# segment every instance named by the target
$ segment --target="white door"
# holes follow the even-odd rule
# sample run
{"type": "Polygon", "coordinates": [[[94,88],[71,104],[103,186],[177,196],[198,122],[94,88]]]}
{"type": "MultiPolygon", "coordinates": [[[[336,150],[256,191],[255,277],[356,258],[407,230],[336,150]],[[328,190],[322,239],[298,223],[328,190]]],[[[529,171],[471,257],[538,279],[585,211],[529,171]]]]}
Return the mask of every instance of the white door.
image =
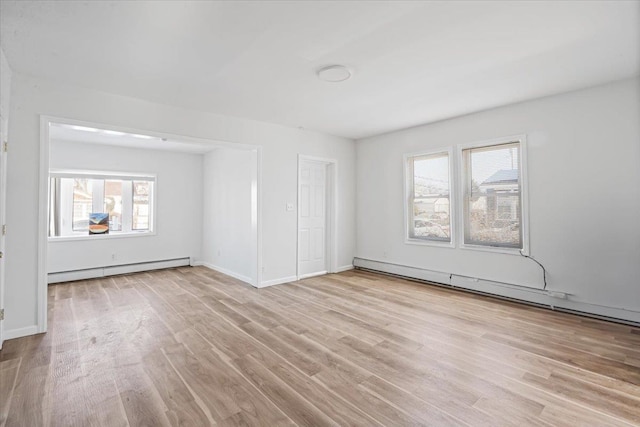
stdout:
{"type": "Polygon", "coordinates": [[[298,227],[298,278],[327,273],[326,258],[327,210],[326,206],[327,194],[327,163],[316,161],[300,159],[299,170],[298,227]]]}

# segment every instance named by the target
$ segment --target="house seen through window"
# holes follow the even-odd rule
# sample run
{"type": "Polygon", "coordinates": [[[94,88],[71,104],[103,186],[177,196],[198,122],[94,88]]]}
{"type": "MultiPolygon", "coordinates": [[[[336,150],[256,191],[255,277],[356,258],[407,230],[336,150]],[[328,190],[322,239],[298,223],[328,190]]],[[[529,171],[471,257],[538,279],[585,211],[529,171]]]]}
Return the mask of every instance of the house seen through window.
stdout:
{"type": "Polygon", "coordinates": [[[464,244],[497,247],[523,249],[521,187],[522,181],[520,163],[521,153],[519,141],[503,144],[464,149],[462,153],[463,167],[464,203],[463,210],[464,244]]]}

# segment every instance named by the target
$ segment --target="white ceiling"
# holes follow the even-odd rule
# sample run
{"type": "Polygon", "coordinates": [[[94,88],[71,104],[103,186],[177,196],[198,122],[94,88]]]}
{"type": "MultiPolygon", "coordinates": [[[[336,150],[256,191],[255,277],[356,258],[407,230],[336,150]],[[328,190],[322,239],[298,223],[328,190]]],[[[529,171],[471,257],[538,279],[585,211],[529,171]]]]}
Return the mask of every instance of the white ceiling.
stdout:
{"type": "Polygon", "coordinates": [[[507,104],[629,77],[640,74],[640,1],[562,1],[342,2],[298,2],[82,1],[1,1],[0,40],[11,67],[17,72],[170,105],[310,129],[351,138],[359,138],[507,104]],[[315,70],[329,64],[345,64],[353,70],[354,76],[344,83],[328,83],[317,80],[315,70]]]}

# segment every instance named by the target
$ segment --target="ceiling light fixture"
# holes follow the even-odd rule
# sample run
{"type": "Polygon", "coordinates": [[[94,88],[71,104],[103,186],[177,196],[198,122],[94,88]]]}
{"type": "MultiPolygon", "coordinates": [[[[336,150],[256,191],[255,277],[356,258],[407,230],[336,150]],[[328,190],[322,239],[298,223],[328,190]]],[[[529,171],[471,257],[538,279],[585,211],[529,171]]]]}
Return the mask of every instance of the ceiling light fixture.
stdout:
{"type": "Polygon", "coordinates": [[[343,65],[330,65],[318,69],[317,74],[319,79],[323,81],[330,82],[340,82],[348,80],[352,75],[351,70],[347,67],[343,65]]]}
{"type": "Polygon", "coordinates": [[[122,136],[126,135],[126,133],[117,131],[109,130],[102,130],[103,133],[108,135],[117,136],[122,136]]]}
{"type": "Polygon", "coordinates": [[[136,138],[143,139],[154,139],[154,137],[146,135],[136,134],[131,134],[131,136],[136,138]]]}

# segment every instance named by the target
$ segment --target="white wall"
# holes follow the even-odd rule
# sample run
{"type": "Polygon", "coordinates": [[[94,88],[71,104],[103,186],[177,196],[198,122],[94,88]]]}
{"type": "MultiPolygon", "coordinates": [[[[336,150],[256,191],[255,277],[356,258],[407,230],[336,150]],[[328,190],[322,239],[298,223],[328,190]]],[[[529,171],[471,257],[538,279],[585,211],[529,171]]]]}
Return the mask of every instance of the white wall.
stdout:
{"type": "Polygon", "coordinates": [[[37,322],[38,209],[39,149],[39,115],[43,114],[122,127],[262,146],[262,175],[263,281],[296,276],[296,212],[286,212],[286,202],[295,203],[297,195],[297,154],[336,158],[338,162],[338,260],[339,267],[351,265],[355,247],[355,143],[350,140],[318,133],[247,120],[187,110],[82,88],[57,84],[15,73],[12,82],[10,139],[14,141],[8,173],[8,203],[7,222],[11,225],[7,243],[6,330],[30,330],[37,322]]]}
{"type": "Polygon", "coordinates": [[[257,177],[257,151],[218,148],[204,155],[204,211],[202,227],[202,260],[203,264],[224,272],[249,283],[256,284],[257,276],[257,234],[256,223],[252,224],[252,186],[255,186],[257,177]]]}
{"type": "Polygon", "coordinates": [[[200,256],[201,240],[200,225],[202,221],[202,155],[153,150],[144,150],[76,142],[52,141],[50,145],[50,167],[56,169],[92,170],[115,172],[148,173],[156,176],[155,192],[156,204],[156,226],[154,235],[139,237],[100,238],[95,240],[61,241],[49,240],[48,272],[60,272],[117,265],[200,256]],[[116,259],[112,260],[112,254],[116,254],[116,259]]]}
{"type": "Polygon", "coordinates": [[[7,129],[8,118],[10,103],[11,82],[12,78],[12,71],[2,49],[0,47],[0,117],[2,121],[0,128],[3,132],[3,136],[6,137],[4,133],[7,129]]]}
{"type": "Polygon", "coordinates": [[[579,309],[596,313],[598,306],[628,309],[636,312],[615,311],[617,316],[640,321],[640,81],[636,78],[593,88],[527,102],[357,141],[357,257],[445,272],[537,287],[542,287],[541,271],[533,262],[517,255],[507,255],[468,250],[405,245],[403,231],[403,154],[517,134],[526,134],[528,139],[528,158],[530,230],[530,251],[548,270],[548,288],[569,292],[571,300],[582,304],[579,309]]]}

